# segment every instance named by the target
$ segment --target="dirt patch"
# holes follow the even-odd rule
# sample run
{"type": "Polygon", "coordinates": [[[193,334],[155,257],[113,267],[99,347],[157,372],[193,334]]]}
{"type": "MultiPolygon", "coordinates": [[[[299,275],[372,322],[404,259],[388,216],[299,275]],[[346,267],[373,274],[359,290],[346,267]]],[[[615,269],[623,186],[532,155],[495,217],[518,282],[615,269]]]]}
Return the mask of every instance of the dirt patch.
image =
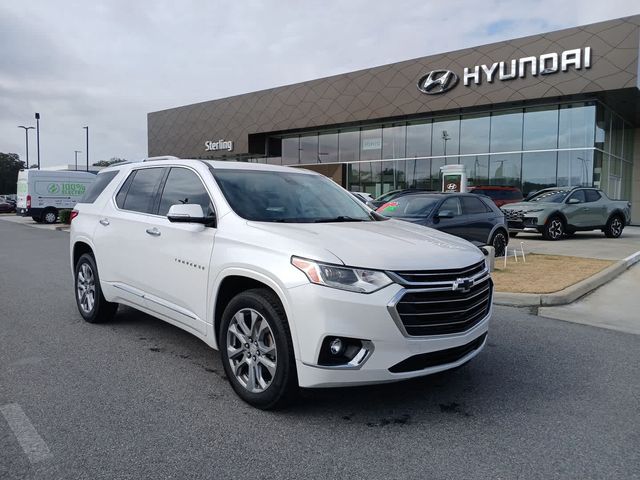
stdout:
{"type": "Polygon", "coordinates": [[[496,292],[525,293],[551,293],[559,291],[591,276],[614,263],[613,261],[607,260],[554,255],[531,254],[526,256],[526,263],[519,255],[517,263],[513,257],[509,257],[505,269],[503,258],[497,258],[495,264],[495,270],[492,274],[496,292]]]}

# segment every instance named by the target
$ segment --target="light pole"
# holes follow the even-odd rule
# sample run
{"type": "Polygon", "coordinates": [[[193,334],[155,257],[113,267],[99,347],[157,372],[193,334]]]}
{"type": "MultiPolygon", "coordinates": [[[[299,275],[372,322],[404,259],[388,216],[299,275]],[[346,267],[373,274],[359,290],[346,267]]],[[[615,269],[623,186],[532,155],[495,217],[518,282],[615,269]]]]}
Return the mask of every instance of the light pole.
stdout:
{"type": "Polygon", "coordinates": [[[78,168],[78,160],[77,156],[79,152],[80,153],[82,152],[78,150],[74,150],[75,156],[75,169],[77,172],[78,168]]]}
{"type": "Polygon", "coordinates": [[[34,127],[30,126],[18,126],[18,128],[20,128],[24,129],[25,133],[26,151],[26,165],[27,171],[29,168],[29,147],[28,136],[28,132],[30,129],[34,129],[34,127]]]}
{"type": "Polygon", "coordinates": [[[35,114],[36,124],[37,144],[37,154],[38,170],[40,170],[40,154],[39,133],[39,124],[40,114],[36,112],[35,114]]]}
{"type": "Polygon", "coordinates": [[[89,127],[84,125],[83,129],[85,129],[86,133],[86,170],[88,173],[89,169],[89,127]]]}
{"type": "Polygon", "coordinates": [[[451,138],[446,130],[444,130],[443,129],[441,138],[442,138],[444,144],[444,148],[445,164],[446,162],[446,148],[447,140],[448,142],[451,138]]]}

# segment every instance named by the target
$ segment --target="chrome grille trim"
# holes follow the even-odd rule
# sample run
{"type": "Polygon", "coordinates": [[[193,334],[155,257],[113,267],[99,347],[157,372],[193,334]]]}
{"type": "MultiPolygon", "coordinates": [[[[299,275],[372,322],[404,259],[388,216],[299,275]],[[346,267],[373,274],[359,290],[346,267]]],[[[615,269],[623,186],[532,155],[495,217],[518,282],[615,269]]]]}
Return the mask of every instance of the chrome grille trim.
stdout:
{"type": "MultiPolygon", "coordinates": [[[[472,329],[490,314],[493,294],[493,284],[486,266],[482,271],[472,276],[449,281],[423,282],[404,282],[405,286],[394,297],[387,308],[394,321],[403,335],[410,338],[419,338],[464,333],[472,329]],[[470,281],[470,285],[466,291],[455,287],[459,281],[470,281]]],[[[459,270],[472,271],[478,264],[459,270]]],[[[440,276],[442,271],[436,273],[440,276]]]]}

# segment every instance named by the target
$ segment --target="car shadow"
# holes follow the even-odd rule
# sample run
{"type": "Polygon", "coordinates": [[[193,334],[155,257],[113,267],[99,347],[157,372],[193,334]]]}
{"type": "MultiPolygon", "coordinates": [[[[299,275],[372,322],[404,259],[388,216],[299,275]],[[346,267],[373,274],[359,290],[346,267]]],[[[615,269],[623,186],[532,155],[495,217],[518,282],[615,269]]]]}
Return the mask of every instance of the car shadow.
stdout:
{"type": "MultiPolygon", "coordinates": [[[[571,376],[576,374],[567,366],[551,363],[529,348],[520,348],[501,340],[498,331],[488,342],[483,351],[469,363],[457,369],[410,380],[368,386],[302,389],[298,400],[284,410],[269,413],[273,415],[283,415],[292,420],[333,418],[337,421],[361,423],[369,427],[382,427],[392,425],[402,425],[435,415],[445,415],[468,420],[476,416],[497,414],[506,410],[521,410],[543,401],[552,401],[557,392],[547,381],[550,376],[571,376]]],[[[130,308],[121,306],[114,320],[107,324],[110,328],[141,342],[143,348],[160,354],[171,355],[217,376],[223,383],[217,382],[211,387],[226,389],[237,407],[251,409],[233,394],[225,376],[219,353],[191,334],[163,321],[130,308]]]]}

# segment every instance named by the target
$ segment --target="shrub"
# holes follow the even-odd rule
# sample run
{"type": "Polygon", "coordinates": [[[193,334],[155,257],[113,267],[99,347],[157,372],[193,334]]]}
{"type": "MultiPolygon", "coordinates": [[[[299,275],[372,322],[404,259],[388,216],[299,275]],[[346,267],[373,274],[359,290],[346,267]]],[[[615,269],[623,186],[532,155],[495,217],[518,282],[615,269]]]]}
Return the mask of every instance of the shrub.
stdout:
{"type": "Polygon", "coordinates": [[[59,210],[59,221],[62,223],[66,224],[70,224],[70,220],[71,210],[67,209],[63,210],[59,210]]]}

